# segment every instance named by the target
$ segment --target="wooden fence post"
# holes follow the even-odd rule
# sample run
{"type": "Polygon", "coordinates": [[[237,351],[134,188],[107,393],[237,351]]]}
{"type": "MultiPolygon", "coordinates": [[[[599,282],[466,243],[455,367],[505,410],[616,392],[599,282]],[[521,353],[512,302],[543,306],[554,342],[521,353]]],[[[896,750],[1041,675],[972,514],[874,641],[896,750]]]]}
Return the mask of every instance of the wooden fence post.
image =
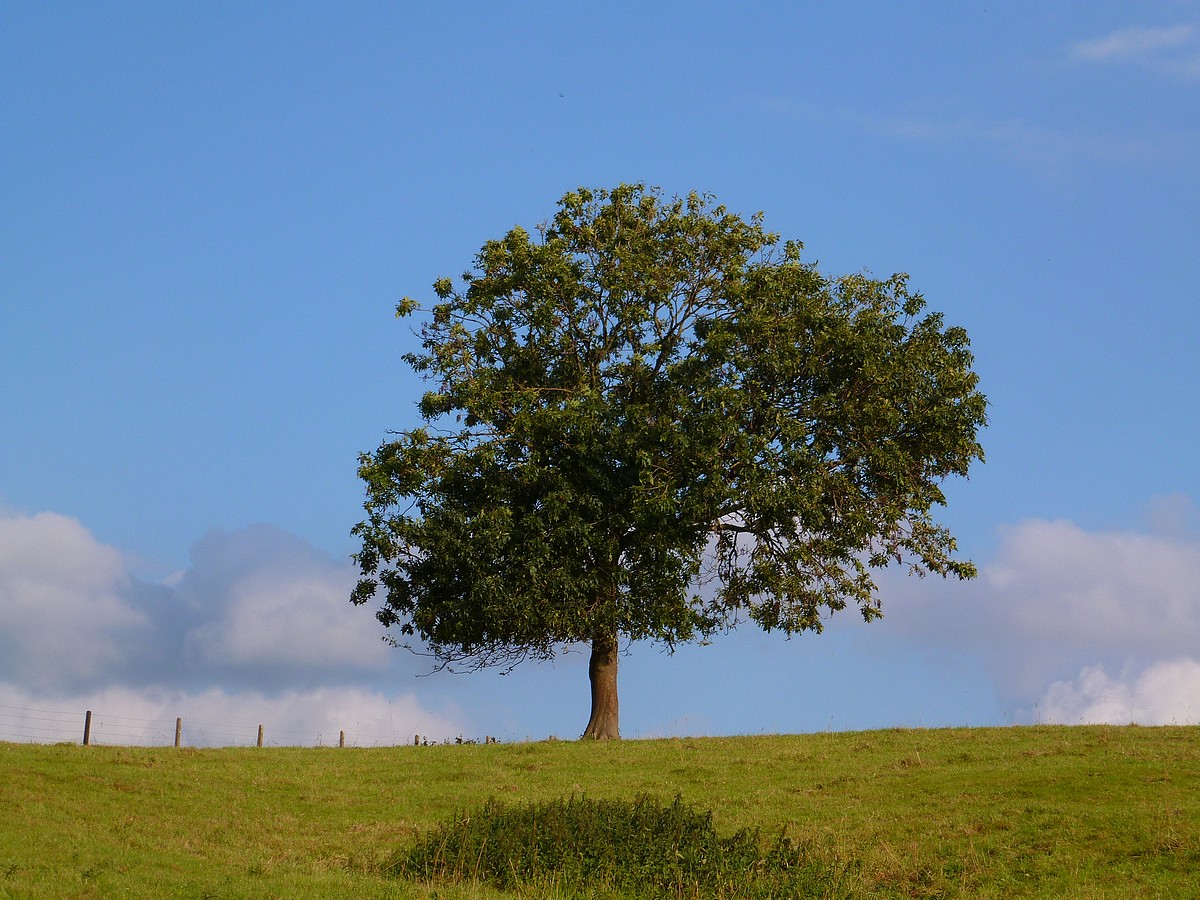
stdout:
{"type": "Polygon", "coordinates": [[[176,721],[174,747],[179,748],[181,744],[181,731],[182,721],[181,717],[177,717],[176,721]]]}
{"type": "Polygon", "coordinates": [[[414,746],[419,746],[420,744],[420,735],[418,734],[414,736],[414,746]]]}
{"type": "Polygon", "coordinates": [[[344,748],[345,744],[345,734],[344,730],[339,732],[339,748],[344,748]]]}
{"type": "Polygon", "coordinates": [[[90,746],[90,737],[92,717],[92,711],[87,709],[85,717],[83,740],[83,746],[90,746]]]}
{"type": "Polygon", "coordinates": [[[264,729],[262,724],[260,724],[258,730],[257,747],[261,748],[263,744],[264,729]]]}

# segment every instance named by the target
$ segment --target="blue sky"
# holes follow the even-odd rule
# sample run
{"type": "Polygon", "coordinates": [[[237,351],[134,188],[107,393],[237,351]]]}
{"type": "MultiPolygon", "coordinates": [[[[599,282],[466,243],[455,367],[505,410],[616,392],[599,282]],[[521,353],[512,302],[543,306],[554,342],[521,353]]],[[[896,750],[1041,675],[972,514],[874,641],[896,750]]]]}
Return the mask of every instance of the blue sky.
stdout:
{"type": "Polygon", "coordinates": [[[792,641],[747,630],[674,655],[637,645],[622,663],[622,729],[629,736],[1064,721],[1200,722],[1200,535],[1197,531],[1200,354],[1200,2],[955,3],[259,4],[8,3],[0,7],[0,709],[101,707],[137,719],[277,720],[280,730],[309,735],[351,718],[363,743],[404,734],[574,737],[587,721],[586,659],[579,652],[508,675],[426,676],[427,662],[384,646],[371,611],[350,607],[352,527],[362,516],[356,456],[414,421],[420,386],[399,360],[414,338],[392,312],[401,295],[428,296],[434,278],[463,272],[484,240],[545,220],[567,189],[642,180],[673,192],[702,191],[796,239],[827,273],[905,271],[933,307],[969,330],[990,412],[985,465],[951,486],[943,518],[982,573],[971,585],[883,577],[884,620],[864,627],[851,613],[792,641]]]}

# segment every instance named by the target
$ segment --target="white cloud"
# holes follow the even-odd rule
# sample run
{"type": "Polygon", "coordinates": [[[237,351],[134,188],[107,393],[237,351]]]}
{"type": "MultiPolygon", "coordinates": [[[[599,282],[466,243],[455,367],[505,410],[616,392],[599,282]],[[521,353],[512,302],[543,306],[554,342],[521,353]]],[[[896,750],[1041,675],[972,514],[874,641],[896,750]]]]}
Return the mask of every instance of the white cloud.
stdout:
{"type": "Polygon", "coordinates": [[[108,681],[238,681],[241,687],[307,687],[387,669],[397,655],[381,639],[382,629],[369,612],[347,602],[356,577],[352,565],[335,561],[296,536],[269,526],[256,526],[234,533],[214,532],[195,545],[191,566],[169,584],[147,585],[131,577],[118,550],[100,543],[79,521],[50,512],[31,516],[0,513],[0,678],[44,691],[68,691],[108,681]]]}
{"type": "Polygon", "coordinates": [[[980,578],[968,583],[889,578],[884,604],[891,633],[932,651],[985,662],[1001,700],[1011,708],[1026,708],[1043,696],[1052,682],[1074,682],[1081,671],[1101,667],[1108,671],[1146,671],[1167,660],[1189,658],[1200,644],[1200,538],[1177,530],[1168,533],[1090,532],[1068,521],[1034,521],[1004,529],[996,558],[981,566],[980,578]]]}
{"type": "Polygon", "coordinates": [[[1048,723],[1077,724],[1141,724],[1145,725],[1200,724],[1200,662],[1185,658],[1156,663],[1136,674],[1113,678],[1098,666],[1086,667],[1075,680],[1056,682],[1049,686],[1034,710],[1025,714],[1026,718],[1048,723]]]}
{"type": "Polygon", "coordinates": [[[347,688],[288,691],[274,697],[254,690],[232,693],[216,688],[195,692],[150,688],[112,687],[58,698],[52,702],[13,685],[0,684],[0,740],[47,742],[81,742],[86,710],[93,711],[91,737],[95,744],[172,745],[177,717],[182,719],[182,743],[187,746],[227,746],[256,744],[259,724],[264,727],[264,744],[295,746],[336,745],[342,730],[348,746],[363,746],[410,744],[416,734],[438,742],[464,734],[464,723],[456,712],[435,713],[423,708],[411,692],[392,697],[369,689],[347,688]]]}
{"type": "Polygon", "coordinates": [[[1200,77],[1200,37],[1195,26],[1188,23],[1164,27],[1133,27],[1117,30],[1103,37],[1075,42],[1070,48],[1069,55],[1075,61],[1098,63],[1112,63],[1125,62],[1138,64],[1164,74],[1190,79],[1200,77]]]}
{"type": "Polygon", "coordinates": [[[376,620],[347,602],[357,577],[354,568],[315,553],[297,538],[265,525],[233,535],[217,533],[206,538],[206,545],[196,556],[193,575],[202,579],[205,586],[188,591],[189,576],[182,578],[180,588],[186,595],[204,591],[201,601],[209,603],[217,617],[189,634],[189,645],[208,663],[237,667],[332,668],[348,666],[378,671],[387,667],[394,653],[381,641],[381,629],[376,620]],[[242,565],[248,545],[252,551],[252,565],[242,565]]]}
{"type": "Polygon", "coordinates": [[[1087,532],[1070,522],[1030,521],[1008,531],[997,561],[985,568],[984,576],[993,596],[1011,610],[1018,628],[1064,642],[1150,654],[1178,652],[1196,646],[1200,639],[1200,543],[1151,535],[1087,532]]]}
{"type": "Polygon", "coordinates": [[[116,550],[101,544],[76,520],[49,512],[30,516],[0,512],[0,678],[20,679],[22,683],[44,689],[63,688],[123,667],[139,641],[150,629],[148,618],[130,604],[131,581],[116,550]]]}

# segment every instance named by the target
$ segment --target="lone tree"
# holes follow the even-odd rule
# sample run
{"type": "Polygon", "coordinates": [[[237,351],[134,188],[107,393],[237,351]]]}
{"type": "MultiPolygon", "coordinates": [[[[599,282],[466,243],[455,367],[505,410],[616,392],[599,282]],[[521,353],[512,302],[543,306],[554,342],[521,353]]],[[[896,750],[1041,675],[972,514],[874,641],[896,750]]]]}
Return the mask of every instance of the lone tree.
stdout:
{"type": "MultiPolygon", "coordinates": [[[[512,665],[526,658],[548,659],[570,644],[590,643],[591,714],[583,737],[619,738],[617,680],[619,640],[654,640],[667,645],[703,639],[749,618],[768,631],[821,631],[822,615],[855,603],[867,621],[882,615],[871,570],[896,561],[917,572],[972,578],[974,566],[952,559],[956,541],[930,514],[946,501],[939,484],[984,456],[976,437],[986,413],[964,329],[946,326],[900,274],[881,281],[859,274],[829,279],[801,259],[801,244],[764,231],[761,213],[745,221],[702,194],[673,199],[643,185],[623,185],[611,190],[577,190],[564,196],[554,217],[533,235],[518,227],[484,246],[460,286],[441,278],[420,332],[424,352],[403,357],[431,385],[418,404],[425,426],[398,433],[360,461],[368,517],[353,530],[362,542],[354,604],[380,599],[382,625],[422,639],[442,665],[512,665]]],[[[396,313],[408,317],[423,308],[406,297],[396,313]]]]}

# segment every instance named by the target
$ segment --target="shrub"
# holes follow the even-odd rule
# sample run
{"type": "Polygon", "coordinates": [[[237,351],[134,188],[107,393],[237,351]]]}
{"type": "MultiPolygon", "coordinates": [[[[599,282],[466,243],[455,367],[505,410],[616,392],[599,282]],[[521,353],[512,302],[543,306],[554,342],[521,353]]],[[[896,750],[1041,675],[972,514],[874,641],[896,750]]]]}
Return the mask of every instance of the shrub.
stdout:
{"type": "Polygon", "coordinates": [[[685,805],[678,796],[668,806],[645,794],[631,800],[599,800],[580,797],[512,806],[489,800],[482,808],[454,815],[400,855],[388,870],[394,875],[419,880],[482,881],[506,891],[544,883],[594,896],[757,898],[828,897],[843,895],[840,885],[843,874],[809,858],[783,833],[764,851],[758,830],[743,829],[724,839],[714,831],[711,811],[700,811],[685,805]]]}

